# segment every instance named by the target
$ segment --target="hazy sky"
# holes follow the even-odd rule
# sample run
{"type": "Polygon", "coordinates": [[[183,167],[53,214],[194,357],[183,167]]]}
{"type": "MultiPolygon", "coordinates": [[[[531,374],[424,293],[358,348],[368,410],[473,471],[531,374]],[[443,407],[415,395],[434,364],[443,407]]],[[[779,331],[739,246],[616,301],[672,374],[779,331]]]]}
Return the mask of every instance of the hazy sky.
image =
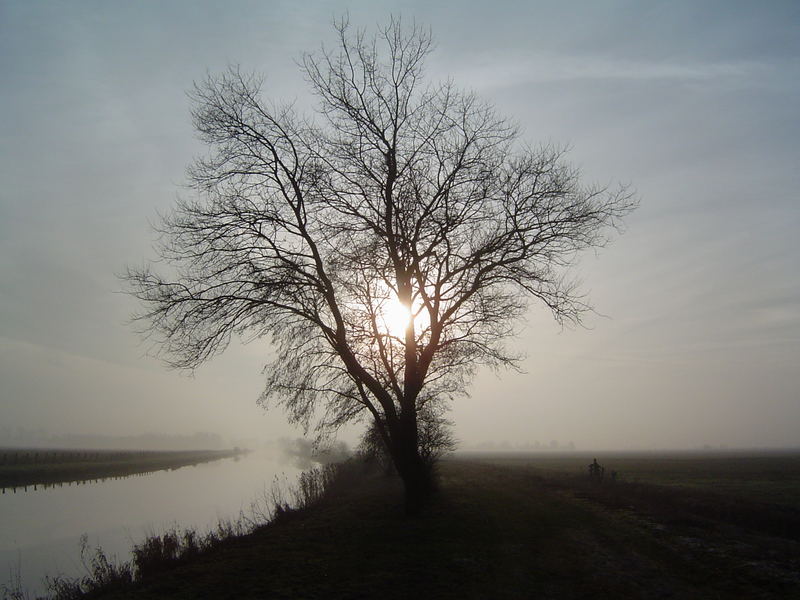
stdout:
{"type": "Polygon", "coordinates": [[[186,90],[197,80],[232,63],[267,75],[266,96],[311,104],[294,60],[332,38],[331,19],[348,10],[354,24],[371,26],[393,13],[431,27],[438,47],[429,64],[429,74],[475,90],[521,124],[529,141],[567,143],[587,182],[630,182],[638,191],[642,206],[628,221],[628,233],[580,266],[585,288],[601,316],[588,318],[589,329],[560,330],[545,310],[535,307],[517,345],[528,353],[524,373],[478,374],[470,397],[452,407],[457,435],[467,447],[487,440],[575,442],[578,448],[696,447],[705,444],[750,447],[800,445],[800,117],[800,3],[719,1],[457,2],[277,2],[40,2],[0,0],[0,429],[44,429],[56,433],[217,432],[230,438],[296,436],[280,410],[265,412],[256,405],[270,348],[261,342],[234,347],[189,378],[146,356],[147,349],[125,323],[136,304],[122,293],[114,273],[153,256],[150,225],[182,192],[185,165],[201,150],[191,128],[186,90]]]}

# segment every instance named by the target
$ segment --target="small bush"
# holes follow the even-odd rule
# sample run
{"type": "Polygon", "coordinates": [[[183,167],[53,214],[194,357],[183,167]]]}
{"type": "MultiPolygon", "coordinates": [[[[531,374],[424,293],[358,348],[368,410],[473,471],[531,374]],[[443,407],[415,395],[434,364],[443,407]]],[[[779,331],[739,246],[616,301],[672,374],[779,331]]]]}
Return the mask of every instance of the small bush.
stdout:
{"type": "Polygon", "coordinates": [[[351,462],[322,465],[302,472],[298,478],[297,484],[284,488],[278,481],[273,485],[271,493],[273,510],[272,515],[272,521],[277,521],[283,519],[289,515],[307,509],[320,501],[335,488],[337,483],[354,469],[351,462]]]}
{"type": "Polygon", "coordinates": [[[188,530],[181,534],[173,530],[160,535],[150,536],[141,543],[134,546],[133,551],[133,564],[138,577],[148,576],[161,570],[167,564],[176,561],[188,551],[196,547],[196,532],[188,530]],[[188,541],[190,545],[182,543],[188,541]]]}
{"type": "MultiPolygon", "coordinates": [[[[434,404],[428,404],[417,413],[418,453],[432,477],[436,466],[441,458],[456,449],[458,443],[451,431],[452,422],[444,418],[444,409],[434,404]]],[[[377,464],[388,475],[395,472],[391,454],[377,424],[373,421],[363,434],[357,453],[365,463],[377,464]]]]}

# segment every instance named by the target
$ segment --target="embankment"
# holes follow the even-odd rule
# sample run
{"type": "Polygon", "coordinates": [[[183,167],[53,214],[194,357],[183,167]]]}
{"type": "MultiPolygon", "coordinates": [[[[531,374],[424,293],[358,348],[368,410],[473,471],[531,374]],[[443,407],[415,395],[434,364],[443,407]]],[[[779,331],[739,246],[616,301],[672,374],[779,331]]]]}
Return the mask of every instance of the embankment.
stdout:
{"type": "Polygon", "coordinates": [[[403,514],[401,488],[397,479],[371,474],[348,479],[306,509],[286,512],[272,523],[246,535],[223,540],[180,560],[154,566],[137,581],[91,597],[106,598],[460,598],[777,598],[800,597],[800,536],[790,513],[785,531],[777,532],[758,521],[738,523],[738,516],[707,510],[714,496],[682,496],[674,491],[656,503],[657,485],[644,494],[641,483],[591,483],[579,475],[554,477],[527,462],[503,463],[475,459],[442,462],[439,493],[421,517],[409,518],[403,514]]]}
{"type": "Polygon", "coordinates": [[[166,469],[173,469],[234,456],[242,452],[241,450],[155,451],[107,450],[40,449],[0,448],[0,487],[4,490],[36,485],[48,486],[117,477],[124,477],[166,469]]]}

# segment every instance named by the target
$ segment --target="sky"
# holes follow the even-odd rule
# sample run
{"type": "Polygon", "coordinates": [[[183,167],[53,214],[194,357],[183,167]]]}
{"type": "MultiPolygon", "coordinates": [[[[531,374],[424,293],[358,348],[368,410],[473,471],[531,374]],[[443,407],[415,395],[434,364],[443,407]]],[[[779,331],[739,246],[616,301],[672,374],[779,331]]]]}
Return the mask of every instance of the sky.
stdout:
{"type": "MultiPolygon", "coordinates": [[[[232,441],[298,436],[280,409],[263,410],[256,404],[271,351],[266,341],[238,344],[191,375],[166,369],[127,323],[137,303],[122,292],[117,273],[154,257],[152,224],[184,194],[185,168],[203,149],[192,131],[187,94],[193,83],[232,64],[265,75],[264,97],[314,108],[296,60],[333,39],[332,20],[348,12],[353,25],[373,27],[395,14],[431,28],[438,47],[428,63],[429,77],[474,90],[519,124],[530,143],[566,144],[586,183],[630,183],[641,203],[613,245],[583,257],[576,271],[596,311],[582,328],[561,329],[543,307],[533,305],[514,347],[527,354],[522,373],[479,371],[467,397],[451,406],[455,433],[464,448],[493,444],[573,443],[579,449],[630,449],[800,446],[800,117],[800,5],[796,2],[679,1],[493,2],[306,1],[38,2],[0,0],[0,419],[0,445],[24,433],[129,435],[210,431],[232,441]]],[[[358,432],[348,429],[342,438],[352,442],[358,432]]]]}

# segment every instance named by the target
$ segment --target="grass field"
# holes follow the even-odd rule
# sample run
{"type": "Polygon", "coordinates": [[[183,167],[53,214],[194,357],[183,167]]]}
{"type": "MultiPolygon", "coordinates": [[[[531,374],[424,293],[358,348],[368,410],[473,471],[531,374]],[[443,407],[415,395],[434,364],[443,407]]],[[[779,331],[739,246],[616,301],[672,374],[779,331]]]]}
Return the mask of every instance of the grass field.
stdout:
{"type": "Polygon", "coordinates": [[[401,487],[396,479],[367,474],[333,486],[318,505],[288,514],[251,534],[226,541],[188,559],[166,565],[132,585],[97,596],[104,598],[379,598],[800,598],[800,509],[792,500],[799,476],[797,456],[788,454],[737,458],[747,469],[744,476],[723,457],[597,455],[602,465],[618,471],[617,481],[592,482],[585,474],[586,456],[485,455],[453,458],[440,464],[440,491],[424,514],[413,519],[403,515],[401,487]],[[722,489],[714,481],[728,482],[722,489]]]}
{"type": "Polygon", "coordinates": [[[588,473],[588,466],[595,457],[606,469],[606,478],[610,478],[612,471],[616,471],[619,482],[640,483],[682,488],[686,490],[711,491],[759,501],[778,503],[800,507],[800,451],[753,451],[652,452],[550,453],[465,453],[460,456],[480,461],[534,469],[541,474],[554,477],[582,476],[588,473]]]}
{"type": "Polygon", "coordinates": [[[37,485],[45,486],[115,477],[121,477],[212,461],[236,455],[240,450],[204,451],[122,451],[100,450],[48,449],[0,448],[0,489],[5,490],[37,485]]]}

